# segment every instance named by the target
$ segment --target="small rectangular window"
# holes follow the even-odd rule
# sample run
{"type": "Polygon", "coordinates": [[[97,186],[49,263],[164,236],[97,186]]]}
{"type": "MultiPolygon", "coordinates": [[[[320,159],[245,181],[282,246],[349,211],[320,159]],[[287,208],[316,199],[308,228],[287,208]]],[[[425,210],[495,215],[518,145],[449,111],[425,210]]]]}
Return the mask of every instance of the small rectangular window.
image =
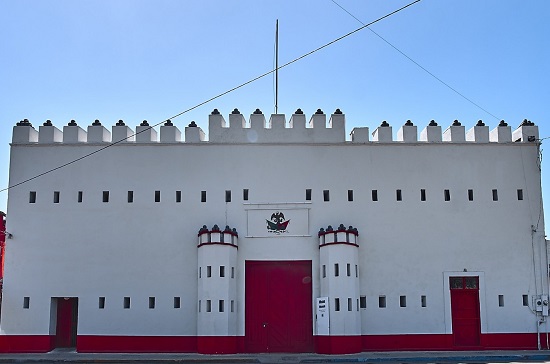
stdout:
{"type": "Polygon", "coordinates": [[[334,265],[334,276],[337,277],[339,276],[339,265],[340,264],[336,263],[334,265]]]}
{"type": "Polygon", "coordinates": [[[124,297],[123,304],[124,309],[129,309],[130,307],[130,297],[124,297]]]}
{"type": "Polygon", "coordinates": [[[330,199],[329,190],[323,190],[323,199],[325,202],[330,201],[330,199]]]}
{"type": "Polygon", "coordinates": [[[354,195],[353,190],[348,190],[348,201],[350,201],[350,202],[354,200],[354,195]]]}
{"type": "Polygon", "coordinates": [[[30,305],[30,297],[24,297],[23,304],[23,308],[25,309],[29,309],[30,305]]]}
{"type": "Polygon", "coordinates": [[[421,189],[420,192],[420,197],[421,201],[426,201],[426,191],[425,189],[421,189]]]}
{"type": "Polygon", "coordinates": [[[356,263],[355,268],[355,273],[357,279],[358,277],[358,266],[356,263]]]}
{"type": "Polygon", "coordinates": [[[207,267],[206,271],[207,270],[206,274],[207,278],[210,278],[211,276],[211,266],[207,266],[206,269],[207,267]]]}
{"type": "Polygon", "coordinates": [[[372,201],[378,201],[378,195],[377,190],[372,190],[371,193],[372,201]]]}
{"type": "Polygon", "coordinates": [[[469,201],[473,201],[474,199],[474,193],[473,189],[468,189],[468,199],[469,201]]]}
{"type": "Polygon", "coordinates": [[[181,203],[181,191],[179,190],[176,191],[175,202],[177,203],[181,203]]]}
{"type": "Polygon", "coordinates": [[[348,311],[352,311],[352,298],[348,298],[347,301],[348,311]]]}
{"type": "Polygon", "coordinates": [[[54,203],[59,203],[60,197],[60,192],[58,191],[54,191],[54,195],[53,200],[54,203]]]}
{"type": "Polygon", "coordinates": [[[233,279],[235,276],[235,268],[233,267],[231,267],[231,278],[233,279]]]}
{"type": "Polygon", "coordinates": [[[127,191],[127,202],[129,203],[133,203],[134,201],[134,195],[133,191],[127,191]]]}
{"type": "Polygon", "coordinates": [[[99,297],[98,305],[99,309],[104,309],[105,307],[105,297],[99,297]]]}
{"type": "Polygon", "coordinates": [[[400,295],[400,307],[406,307],[406,296],[402,295],[401,297],[400,295]]]}
{"type": "Polygon", "coordinates": [[[161,191],[157,191],[159,190],[155,191],[154,198],[155,202],[157,202],[157,203],[161,201],[161,191]]]}
{"type": "Polygon", "coordinates": [[[312,190],[310,189],[306,189],[306,198],[305,196],[306,201],[311,201],[312,190]]]}
{"type": "Polygon", "coordinates": [[[367,307],[367,303],[366,296],[360,296],[360,308],[362,309],[366,309],[367,307]]]}
{"type": "Polygon", "coordinates": [[[199,267],[199,278],[201,278],[202,274],[202,267],[199,267]]]}
{"type": "Polygon", "coordinates": [[[529,306],[528,295],[522,295],[522,302],[523,306],[529,306]]]}
{"type": "Polygon", "coordinates": [[[340,311],[340,302],[339,298],[335,298],[335,311],[340,311]]]}
{"type": "Polygon", "coordinates": [[[492,197],[493,201],[498,201],[498,193],[497,189],[493,189],[492,192],[492,197]]]}
{"type": "Polygon", "coordinates": [[[247,189],[243,189],[243,199],[244,201],[248,201],[249,197],[249,190],[247,189]]]}
{"type": "Polygon", "coordinates": [[[177,309],[181,308],[181,298],[179,297],[174,297],[173,300],[173,307],[177,309]]]}
{"type": "Polygon", "coordinates": [[[444,191],[444,200],[446,201],[450,201],[451,198],[450,194],[450,190],[446,189],[444,191]]]}
{"type": "Polygon", "coordinates": [[[149,297],[149,309],[154,309],[155,307],[156,300],[155,297],[149,297]]]}
{"type": "Polygon", "coordinates": [[[386,306],[386,297],[384,296],[379,296],[379,308],[385,308],[386,306]]]}
{"type": "Polygon", "coordinates": [[[218,312],[224,312],[224,300],[219,300],[218,305],[218,312]]]}
{"type": "Polygon", "coordinates": [[[398,201],[402,201],[402,192],[399,188],[397,191],[396,189],[396,200],[398,201]]]}
{"type": "Polygon", "coordinates": [[[356,299],[356,310],[359,311],[359,299],[356,299]]]}
{"type": "Polygon", "coordinates": [[[498,295],[498,301],[499,307],[504,307],[504,296],[502,295],[498,295]]]}
{"type": "Polygon", "coordinates": [[[230,312],[234,312],[234,300],[231,300],[230,303],[230,312]]]}
{"type": "Polygon", "coordinates": [[[211,304],[211,300],[206,300],[206,312],[211,312],[212,309],[211,304]]]}
{"type": "Polygon", "coordinates": [[[36,201],[36,191],[30,191],[29,196],[29,203],[35,203],[36,201]]]}
{"type": "Polygon", "coordinates": [[[348,277],[351,276],[351,264],[348,263],[346,266],[346,272],[348,277]]]}
{"type": "Polygon", "coordinates": [[[523,190],[521,189],[517,189],[517,199],[519,200],[523,200],[523,190]]]}
{"type": "Polygon", "coordinates": [[[231,202],[231,192],[230,190],[226,190],[225,193],[225,200],[226,204],[227,202],[231,202]]]}
{"type": "Polygon", "coordinates": [[[425,295],[422,295],[421,298],[421,307],[427,307],[427,300],[425,295]]]}
{"type": "Polygon", "coordinates": [[[206,202],[206,191],[201,191],[201,202],[206,202]]]}
{"type": "Polygon", "coordinates": [[[225,278],[225,266],[220,266],[219,269],[219,276],[223,278],[224,276],[225,278]]]}
{"type": "Polygon", "coordinates": [[[199,300],[198,303],[198,311],[200,314],[201,310],[201,300],[199,300]]]}
{"type": "Polygon", "coordinates": [[[326,265],[322,265],[322,278],[326,278],[326,265]]]}
{"type": "Polygon", "coordinates": [[[83,199],[83,191],[78,191],[77,200],[78,203],[82,203],[83,199]]]}
{"type": "Polygon", "coordinates": [[[102,196],[102,200],[104,203],[109,202],[109,191],[103,191],[102,196]]]}

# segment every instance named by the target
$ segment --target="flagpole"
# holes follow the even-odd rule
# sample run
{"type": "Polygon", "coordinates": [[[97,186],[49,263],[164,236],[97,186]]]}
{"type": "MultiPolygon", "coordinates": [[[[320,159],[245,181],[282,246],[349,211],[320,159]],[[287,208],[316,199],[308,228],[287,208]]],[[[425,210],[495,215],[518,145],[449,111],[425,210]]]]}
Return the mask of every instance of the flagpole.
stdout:
{"type": "Polygon", "coordinates": [[[278,112],[278,18],[276,21],[276,29],[275,50],[275,98],[275,114],[279,113],[278,112]]]}

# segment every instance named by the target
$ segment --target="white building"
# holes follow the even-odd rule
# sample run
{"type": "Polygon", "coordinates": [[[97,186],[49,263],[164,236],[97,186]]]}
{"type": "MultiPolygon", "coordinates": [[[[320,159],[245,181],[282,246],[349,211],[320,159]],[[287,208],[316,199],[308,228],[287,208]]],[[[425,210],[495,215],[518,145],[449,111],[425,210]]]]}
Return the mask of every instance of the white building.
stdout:
{"type": "Polygon", "coordinates": [[[258,109],[248,120],[235,109],[227,121],[215,110],[209,117],[209,137],[193,123],[182,133],[169,122],[160,127],[160,135],[144,122],[133,131],[121,121],[109,130],[96,121],[85,130],[71,122],[61,130],[47,122],[36,131],[26,120],[14,127],[11,155],[7,226],[12,238],[6,241],[3,301],[0,324],[0,352],[48,351],[57,346],[75,346],[79,352],[194,352],[206,353],[273,352],[344,353],[379,350],[544,349],[548,347],[548,260],[542,212],[538,128],[526,121],[514,131],[503,122],[491,130],[481,122],[468,131],[457,122],[443,131],[434,121],[420,131],[408,121],[392,139],[392,127],[384,123],[370,134],[369,128],[354,128],[347,142],[344,115],[338,110],[328,118],[320,109],[308,122],[300,109],[287,120],[284,115],[271,115],[268,122],[258,109]]]}

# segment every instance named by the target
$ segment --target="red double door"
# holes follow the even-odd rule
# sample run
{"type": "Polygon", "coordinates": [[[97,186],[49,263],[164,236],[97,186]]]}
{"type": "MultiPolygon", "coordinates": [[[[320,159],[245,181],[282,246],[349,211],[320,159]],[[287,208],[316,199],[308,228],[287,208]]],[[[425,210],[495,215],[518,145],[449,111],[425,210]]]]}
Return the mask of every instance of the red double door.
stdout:
{"type": "Polygon", "coordinates": [[[245,267],[246,271],[245,276],[245,351],[250,352],[313,352],[314,348],[313,340],[312,289],[311,277],[312,273],[311,261],[247,261],[245,267]]]}
{"type": "Polygon", "coordinates": [[[455,347],[472,348],[479,347],[481,334],[480,325],[479,283],[479,277],[450,277],[451,307],[453,335],[453,339],[455,347]]]}

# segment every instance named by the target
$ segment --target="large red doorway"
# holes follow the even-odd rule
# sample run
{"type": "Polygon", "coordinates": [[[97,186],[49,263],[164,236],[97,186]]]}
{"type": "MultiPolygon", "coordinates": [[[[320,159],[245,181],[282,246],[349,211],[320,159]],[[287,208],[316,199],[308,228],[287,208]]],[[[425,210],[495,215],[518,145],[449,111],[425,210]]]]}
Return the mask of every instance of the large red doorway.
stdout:
{"type": "Polygon", "coordinates": [[[455,346],[460,347],[478,347],[480,344],[480,338],[481,334],[480,325],[479,285],[479,277],[450,277],[451,307],[453,335],[453,341],[455,346]]]}
{"type": "Polygon", "coordinates": [[[55,347],[59,348],[70,347],[76,347],[78,313],[78,298],[56,298],[57,304],[56,317],[56,324],[55,347]]]}
{"type": "Polygon", "coordinates": [[[245,267],[245,306],[245,351],[250,352],[313,352],[312,289],[311,277],[312,271],[311,261],[247,261],[245,267]]]}

